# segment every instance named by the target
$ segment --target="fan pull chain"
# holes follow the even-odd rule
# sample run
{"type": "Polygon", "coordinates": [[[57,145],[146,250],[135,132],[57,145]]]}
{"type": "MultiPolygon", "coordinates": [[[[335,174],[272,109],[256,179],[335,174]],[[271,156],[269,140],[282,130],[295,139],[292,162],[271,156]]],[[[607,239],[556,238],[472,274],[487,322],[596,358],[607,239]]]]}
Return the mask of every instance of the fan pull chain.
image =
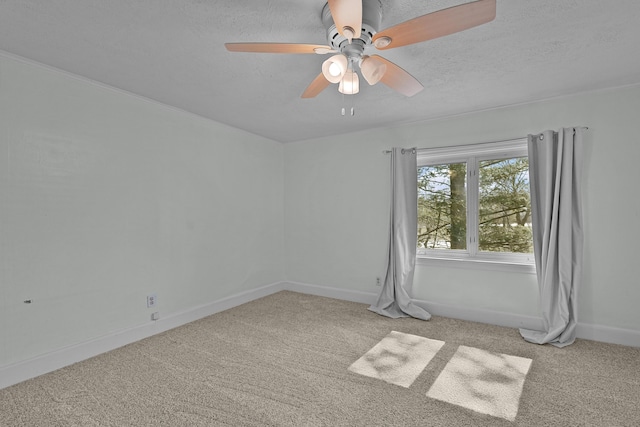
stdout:
{"type": "MultiPolygon", "coordinates": [[[[350,109],[350,115],[353,116],[355,115],[355,108],[352,106],[350,109]]],[[[344,116],[346,115],[346,108],[344,107],[342,107],[341,111],[341,115],[344,116]]]]}
{"type": "MultiPolygon", "coordinates": [[[[350,108],[350,115],[353,116],[355,115],[354,96],[351,96],[352,104],[352,105],[350,108]]],[[[344,107],[341,108],[341,114],[342,116],[346,116],[346,107],[342,106],[344,107]]],[[[342,94],[342,101],[343,105],[345,104],[345,94],[342,94]]]]}
{"type": "MultiPolygon", "coordinates": [[[[353,76],[357,76],[353,72],[351,75],[351,91],[352,89],[351,96],[351,104],[350,115],[353,116],[354,116],[355,109],[354,106],[355,102],[354,89],[354,81],[355,77],[353,76]]],[[[352,64],[352,70],[353,68],[353,62],[352,64]]]]}
{"type": "MultiPolygon", "coordinates": [[[[350,109],[350,115],[353,116],[355,115],[355,108],[352,106],[350,109]]],[[[342,107],[341,111],[341,115],[344,116],[346,115],[346,108],[344,107],[342,107]]]]}

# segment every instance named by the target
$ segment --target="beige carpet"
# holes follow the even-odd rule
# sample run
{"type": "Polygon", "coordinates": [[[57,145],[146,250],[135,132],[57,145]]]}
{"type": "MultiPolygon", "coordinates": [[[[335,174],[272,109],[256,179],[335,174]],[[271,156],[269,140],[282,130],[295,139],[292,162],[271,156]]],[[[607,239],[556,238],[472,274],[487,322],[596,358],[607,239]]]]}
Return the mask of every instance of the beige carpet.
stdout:
{"type": "MultiPolygon", "coordinates": [[[[563,349],[523,342],[517,330],[438,317],[426,322],[413,319],[387,319],[368,311],[365,305],[288,292],[281,292],[0,391],[0,426],[8,426],[346,426],[640,426],[640,349],[581,340],[563,349]],[[444,343],[407,388],[348,370],[393,331],[444,343]],[[480,408],[446,400],[439,385],[447,375],[468,380],[458,382],[481,397],[500,383],[522,384],[514,419],[482,412],[480,408]],[[471,358],[477,361],[474,369],[461,363],[471,358]],[[507,378],[491,371],[501,363],[508,364],[499,369],[507,378]],[[523,372],[528,359],[532,362],[524,376],[516,373],[523,372]]],[[[494,396],[489,400],[506,402],[494,396]]]]}

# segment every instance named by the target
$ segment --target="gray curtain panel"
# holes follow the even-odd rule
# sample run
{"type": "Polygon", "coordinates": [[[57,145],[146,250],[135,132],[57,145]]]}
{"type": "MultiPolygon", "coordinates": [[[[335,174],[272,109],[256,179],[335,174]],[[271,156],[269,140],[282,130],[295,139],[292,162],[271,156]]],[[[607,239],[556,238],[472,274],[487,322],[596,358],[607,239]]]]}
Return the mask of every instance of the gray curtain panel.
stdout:
{"type": "Polygon", "coordinates": [[[429,313],[412,303],[407,290],[412,287],[415,267],[417,238],[417,158],[416,149],[393,148],[391,154],[391,207],[387,270],[384,283],[376,303],[370,306],[369,310],[391,318],[412,317],[427,320],[431,317],[429,313]]]}
{"type": "Polygon", "coordinates": [[[540,134],[528,136],[528,145],[534,252],[539,289],[544,331],[519,330],[524,339],[530,342],[540,344],[551,343],[559,348],[574,343],[577,318],[577,292],[581,281],[583,260],[583,227],[581,193],[582,171],[582,128],[565,128],[558,132],[548,130],[540,134]]]}

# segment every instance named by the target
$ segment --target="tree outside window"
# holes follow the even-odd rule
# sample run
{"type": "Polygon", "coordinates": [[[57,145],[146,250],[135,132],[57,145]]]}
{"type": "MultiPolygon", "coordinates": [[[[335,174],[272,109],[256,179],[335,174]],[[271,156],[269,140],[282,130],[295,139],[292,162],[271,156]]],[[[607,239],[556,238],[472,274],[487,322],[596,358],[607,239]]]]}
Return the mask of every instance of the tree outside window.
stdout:
{"type": "Polygon", "coordinates": [[[508,159],[481,161],[479,165],[479,251],[502,252],[529,253],[533,252],[531,222],[531,210],[528,165],[528,158],[524,157],[508,159]]]}
{"type": "Polygon", "coordinates": [[[460,250],[472,252],[532,253],[531,212],[527,156],[482,160],[470,156],[467,161],[424,166],[418,167],[418,248],[430,250],[460,250]],[[468,175],[474,178],[468,180],[468,175]]]}

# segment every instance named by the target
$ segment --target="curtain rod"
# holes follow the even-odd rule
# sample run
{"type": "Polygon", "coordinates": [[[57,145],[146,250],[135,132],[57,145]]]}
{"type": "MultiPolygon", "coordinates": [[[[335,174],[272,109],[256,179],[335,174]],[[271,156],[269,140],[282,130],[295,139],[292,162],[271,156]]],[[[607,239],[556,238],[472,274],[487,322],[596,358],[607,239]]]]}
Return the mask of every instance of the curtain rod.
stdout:
{"type": "MultiPolygon", "coordinates": [[[[479,144],[493,144],[498,142],[502,142],[515,140],[525,138],[529,137],[528,136],[524,136],[526,137],[512,138],[504,140],[481,143],[479,144]]],[[[430,149],[447,148],[451,147],[452,146],[447,146],[449,147],[437,147],[421,148],[417,148],[418,152],[420,150],[430,149]]],[[[573,128],[579,128],[584,129],[589,131],[589,127],[585,126],[577,126],[573,128]]],[[[382,154],[389,154],[393,152],[390,150],[384,150],[383,149],[382,154]]]]}

